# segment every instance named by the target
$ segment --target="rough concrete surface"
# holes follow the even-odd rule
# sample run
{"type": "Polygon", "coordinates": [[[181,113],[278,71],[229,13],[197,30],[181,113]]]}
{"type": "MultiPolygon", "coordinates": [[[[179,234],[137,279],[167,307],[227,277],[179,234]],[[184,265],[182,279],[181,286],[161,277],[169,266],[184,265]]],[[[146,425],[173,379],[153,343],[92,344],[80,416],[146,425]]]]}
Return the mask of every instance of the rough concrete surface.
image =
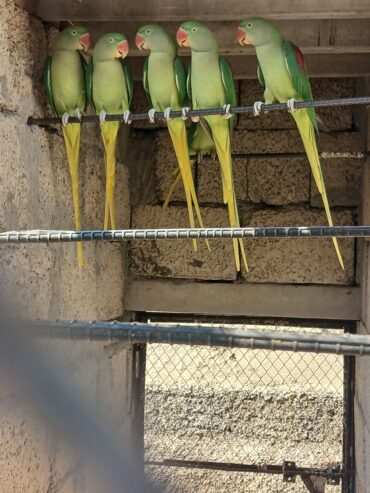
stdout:
{"type": "MultiPolygon", "coordinates": [[[[145,441],[147,458],[152,460],[175,459],[232,462],[248,464],[282,464],[284,460],[296,461],[297,465],[311,467],[326,467],[329,463],[341,462],[342,404],[342,359],[335,356],[240,350],[224,348],[191,348],[183,346],[151,345],[148,349],[146,390],[145,441]]],[[[294,486],[283,483],[281,476],[218,472],[206,470],[153,467],[148,470],[149,474],[170,491],[183,492],[188,491],[211,492],[217,491],[276,492],[290,491],[303,493],[303,486],[299,478],[294,486]]],[[[332,487],[325,491],[339,492],[340,487],[332,487]]]]}
{"type": "MultiPolygon", "coordinates": [[[[326,78],[320,79],[311,79],[312,92],[315,99],[322,99],[345,98],[356,96],[356,79],[352,78],[340,79],[326,78]]],[[[262,114],[256,118],[251,113],[239,116],[238,128],[259,129],[279,129],[294,128],[295,124],[291,116],[285,111],[275,111],[266,115],[262,114]]],[[[346,130],[351,128],[353,123],[352,112],[351,107],[332,107],[328,108],[318,108],[317,112],[326,126],[333,130],[346,130]]],[[[256,101],[263,101],[263,89],[257,80],[247,80],[241,81],[240,88],[240,105],[248,105],[252,104],[256,101]]]]}
{"type": "MultiPolygon", "coordinates": [[[[1,47],[0,51],[1,61],[0,116],[0,138],[3,143],[0,152],[0,230],[33,229],[74,229],[70,180],[60,128],[55,133],[35,127],[26,127],[27,115],[40,115],[48,112],[42,81],[42,67],[47,51],[47,37],[42,23],[28,15],[11,1],[4,0],[0,25],[1,47]]],[[[0,250],[0,269],[8,289],[32,317],[111,318],[121,315],[122,308],[123,248],[117,245],[98,246],[87,243],[84,247],[86,258],[86,269],[78,270],[74,245],[15,247],[2,246],[0,250]],[[109,301],[102,287],[108,285],[112,287],[109,301]]],[[[104,205],[104,161],[97,129],[94,125],[85,125],[82,130],[80,181],[81,222],[83,227],[100,229],[102,225],[104,205]]],[[[128,179],[121,163],[118,168],[117,185],[117,209],[120,226],[128,226],[129,217],[128,204],[128,179]]]]}
{"type": "Polygon", "coordinates": [[[247,175],[248,173],[248,197],[251,202],[272,205],[286,205],[307,202],[309,198],[310,178],[310,172],[309,165],[305,157],[284,157],[280,158],[266,157],[262,156],[258,158],[252,158],[248,160],[247,175]]]}
{"type": "MultiPolygon", "coordinates": [[[[361,193],[362,179],[363,159],[350,158],[336,159],[329,159],[321,159],[330,206],[359,206],[361,202],[361,193]]],[[[311,193],[310,202],[313,207],[323,207],[321,197],[313,180],[311,180],[311,193]]]]}
{"type": "MultiPolygon", "coordinates": [[[[96,478],[86,469],[78,453],[65,438],[67,434],[63,429],[61,433],[47,427],[45,418],[48,411],[42,404],[28,401],[15,385],[9,381],[8,375],[2,373],[0,380],[0,440],[2,452],[0,456],[0,492],[5,493],[74,493],[103,491],[97,485],[96,478]]],[[[105,344],[85,341],[81,343],[52,341],[52,343],[45,343],[42,348],[58,370],[58,377],[68,379],[63,383],[71,389],[88,412],[93,415],[118,436],[131,439],[130,391],[122,392],[122,381],[130,382],[131,354],[122,343],[105,344]]],[[[67,408],[61,406],[61,412],[67,408]]]]}
{"type": "MultiPolygon", "coordinates": [[[[274,283],[278,282],[287,283],[352,284],[354,276],[354,241],[350,239],[339,240],[346,270],[341,270],[331,239],[300,239],[288,240],[262,239],[260,240],[245,240],[246,249],[250,268],[249,272],[242,275],[250,282],[257,282],[274,283]]],[[[250,226],[288,226],[323,225],[327,224],[325,213],[301,208],[291,208],[278,211],[270,210],[263,210],[244,214],[243,223],[250,226]]],[[[333,213],[334,224],[344,224],[349,225],[353,223],[351,211],[343,211],[333,213]]]]}
{"type": "MultiPolygon", "coordinates": [[[[210,242],[211,252],[208,252],[204,241],[198,241],[198,251],[194,252],[191,240],[177,241],[168,241],[137,241],[132,244],[131,251],[131,271],[135,276],[167,277],[191,279],[223,279],[232,280],[236,279],[232,242],[219,240],[210,242]]],[[[140,206],[133,209],[132,228],[161,228],[188,227],[188,217],[186,208],[180,207],[172,207],[164,209],[160,206],[140,206]]],[[[205,225],[210,227],[223,225],[227,226],[227,211],[222,209],[200,208],[205,225]]]]}

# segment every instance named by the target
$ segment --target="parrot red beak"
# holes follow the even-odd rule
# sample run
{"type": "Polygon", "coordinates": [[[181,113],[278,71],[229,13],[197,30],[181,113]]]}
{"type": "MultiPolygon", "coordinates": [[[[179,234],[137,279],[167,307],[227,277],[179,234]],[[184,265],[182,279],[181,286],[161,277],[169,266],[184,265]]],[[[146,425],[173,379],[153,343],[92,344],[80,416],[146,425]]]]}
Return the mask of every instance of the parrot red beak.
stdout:
{"type": "Polygon", "coordinates": [[[237,34],[237,41],[238,41],[240,45],[251,45],[253,44],[248,36],[244,30],[240,27],[238,27],[237,34]]]}
{"type": "Polygon", "coordinates": [[[188,36],[187,32],[181,27],[180,27],[177,32],[176,36],[177,42],[181,47],[190,47],[189,43],[188,36]]]}
{"type": "Polygon", "coordinates": [[[135,39],[135,41],[136,45],[139,50],[147,49],[145,42],[145,39],[141,33],[137,32],[135,39]]]}
{"type": "Polygon", "coordinates": [[[86,51],[89,49],[91,42],[91,40],[90,33],[85,33],[85,34],[81,36],[79,40],[81,48],[82,51],[86,51]]]}
{"type": "Polygon", "coordinates": [[[128,41],[126,40],[122,40],[117,46],[117,58],[124,58],[128,55],[129,49],[128,41]]]}

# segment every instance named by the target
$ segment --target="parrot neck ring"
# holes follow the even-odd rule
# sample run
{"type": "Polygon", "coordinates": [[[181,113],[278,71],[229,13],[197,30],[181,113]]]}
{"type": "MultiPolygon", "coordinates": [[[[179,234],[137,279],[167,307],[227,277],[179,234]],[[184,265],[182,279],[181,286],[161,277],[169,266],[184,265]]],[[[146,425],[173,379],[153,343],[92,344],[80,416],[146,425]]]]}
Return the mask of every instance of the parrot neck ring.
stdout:
{"type": "Polygon", "coordinates": [[[125,58],[128,54],[129,49],[128,42],[127,40],[122,40],[117,46],[117,51],[116,58],[125,58]]]}
{"type": "Polygon", "coordinates": [[[177,32],[176,37],[178,43],[180,47],[190,47],[188,36],[187,32],[182,28],[180,27],[177,32]]]}
{"type": "Polygon", "coordinates": [[[79,49],[86,52],[89,48],[91,43],[91,40],[90,33],[86,33],[80,37],[79,40],[80,45],[79,49]]]}
{"type": "Polygon", "coordinates": [[[239,26],[237,33],[237,40],[241,46],[246,45],[250,45],[254,44],[252,42],[245,31],[240,27],[239,26]]]}

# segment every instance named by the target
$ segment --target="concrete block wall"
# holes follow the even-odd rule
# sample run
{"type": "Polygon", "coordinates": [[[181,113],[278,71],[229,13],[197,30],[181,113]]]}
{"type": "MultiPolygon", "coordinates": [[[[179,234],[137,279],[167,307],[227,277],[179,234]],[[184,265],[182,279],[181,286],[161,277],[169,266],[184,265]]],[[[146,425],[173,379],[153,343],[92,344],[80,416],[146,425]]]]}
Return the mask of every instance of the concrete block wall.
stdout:
{"type": "MultiPolygon", "coordinates": [[[[277,112],[256,117],[249,115],[239,116],[233,136],[234,169],[235,185],[242,226],[327,225],[320,194],[317,190],[299,135],[289,114],[277,112]]],[[[250,273],[242,272],[239,281],[254,283],[324,284],[351,285],[355,283],[356,250],[354,240],[339,240],[347,269],[343,272],[338,264],[331,240],[302,240],[271,240],[245,241],[250,267],[250,273]]],[[[335,224],[356,225],[361,196],[363,156],[363,138],[355,127],[351,107],[324,108],[318,112],[324,122],[330,129],[330,133],[320,133],[318,140],[335,224]]],[[[132,226],[140,228],[169,227],[188,227],[187,215],[182,184],[177,189],[170,207],[166,210],[162,208],[162,203],[172,182],[177,163],[167,131],[160,122],[154,127],[145,122],[131,131],[145,152],[145,164],[137,163],[138,168],[145,167],[146,181],[133,189],[133,201],[132,226]]],[[[131,273],[137,277],[153,277],[234,281],[238,277],[234,267],[231,241],[211,242],[212,250],[210,254],[201,242],[197,252],[193,252],[191,242],[135,242],[131,248],[131,273]]],[[[227,212],[223,204],[219,166],[218,161],[206,158],[194,168],[194,177],[206,227],[228,226],[227,212]]],[[[313,79],[312,83],[314,98],[350,97],[356,94],[356,79],[313,79]]],[[[237,83],[240,105],[249,104],[262,98],[262,90],[257,81],[245,80],[237,83]]],[[[140,83],[133,109],[142,110],[149,105],[141,96],[140,83]]]]}
{"type": "MultiPolygon", "coordinates": [[[[65,156],[63,139],[59,128],[49,130],[26,126],[28,115],[40,116],[45,114],[47,105],[42,84],[42,68],[48,49],[49,39],[56,34],[16,5],[13,0],[0,0],[0,230],[37,229],[74,229],[69,171],[65,156]]],[[[85,245],[86,268],[77,268],[75,244],[51,245],[0,246],[0,276],[1,294],[10,298],[23,315],[48,319],[111,319],[122,315],[125,274],[125,249],[119,244],[85,245]]],[[[89,484],[80,462],[70,452],[63,439],[50,432],[39,415],[26,404],[23,396],[2,371],[0,378],[0,492],[5,493],[37,492],[42,493],[78,493],[95,491],[94,486],[89,484]]],[[[53,354],[67,372],[68,378],[88,404],[90,411],[104,417],[104,422],[111,425],[119,438],[130,437],[132,430],[131,384],[132,347],[119,344],[81,343],[72,342],[52,343],[46,348],[46,354],[53,354]]],[[[83,127],[80,174],[82,226],[88,228],[101,228],[103,220],[104,192],[104,165],[102,148],[97,130],[92,124],[83,127]]],[[[118,169],[117,207],[120,226],[129,226],[129,201],[127,172],[120,162],[118,169]]]]}

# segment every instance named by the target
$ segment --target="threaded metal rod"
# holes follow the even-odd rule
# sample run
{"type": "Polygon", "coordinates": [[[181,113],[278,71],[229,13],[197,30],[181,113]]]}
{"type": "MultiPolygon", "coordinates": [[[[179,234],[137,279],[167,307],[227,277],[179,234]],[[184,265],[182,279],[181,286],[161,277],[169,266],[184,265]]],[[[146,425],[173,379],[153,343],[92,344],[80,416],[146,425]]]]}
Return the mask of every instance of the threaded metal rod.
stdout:
{"type": "Polygon", "coordinates": [[[366,238],[370,237],[370,226],[303,226],[299,227],[264,227],[230,228],[163,229],[111,230],[74,231],[52,230],[12,231],[0,233],[0,244],[19,243],[52,243],[86,241],[121,241],[144,240],[174,240],[197,239],[219,239],[242,238],[250,239],[273,238],[316,238],[321,237],[366,238]]]}
{"type": "MultiPolygon", "coordinates": [[[[296,102],[295,107],[296,109],[312,107],[316,108],[321,107],[346,106],[361,105],[370,105],[370,97],[363,97],[341,98],[299,102],[296,102]]],[[[206,109],[191,110],[186,113],[187,117],[191,117],[211,115],[225,115],[225,108],[212,108],[206,109]]],[[[39,118],[29,117],[27,121],[27,125],[37,125],[42,126],[54,124],[61,124],[63,120],[59,117],[39,118]]],[[[263,104],[261,112],[274,111],[288,111],[287,103],[275,103],[273,104],[263,104]]],[[[99,115],[83,115],[81,120],[76,117],[69,117],[69,123],[77,123],[81,121],[86,123],[99,122],[99,115]]],[[[250,105],[230,108],[230,114],[242,114],[254,112],[254,104],[250,105]]],[[[138,113],[131,113],[129,118],[133,121],[142,120],[149,120],[147,111],[138,113]]],[[[115,114],[113,115],[106,115],[106,121],[123,121],[123,114],[115,114]]],[[[171,111],[170,118],[183,117],[182,111],[171,111]]],[[[160,120],[164,119],[164,113],[159,111],[155,113],[154,119],[160,120]]]]}
{"type": "Polygon", "coordinates": [[[323,353],[343,355],[370,355],[370,336],[347,334],[343,335],[312,333],[265,331],[250,330],[247,325],[237,330],[220,325],[214,326],[207,326],[157,325],[146,323],[78,321],[35,321],[31,323],[32,334],[38,337],[52,339],[98,341],[126,341],[132,343],[154,343],[178,345],[210,346],[272,350],[279,350],[297,352],[323,353]]]}

